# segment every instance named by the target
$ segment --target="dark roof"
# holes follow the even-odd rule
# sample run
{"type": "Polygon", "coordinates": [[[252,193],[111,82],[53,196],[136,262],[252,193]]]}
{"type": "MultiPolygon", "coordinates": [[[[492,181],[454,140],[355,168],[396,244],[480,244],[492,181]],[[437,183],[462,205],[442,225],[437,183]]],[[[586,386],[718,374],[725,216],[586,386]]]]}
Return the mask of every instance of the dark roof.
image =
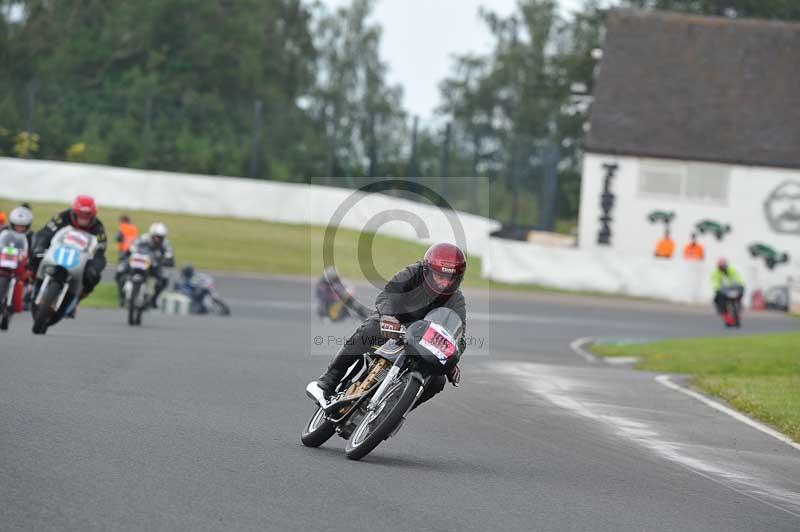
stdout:
{"type": "Polygon", "coordinates": [[[734,19],[614,8],[608,13],[606,41],[596,81],[586,150],[594,152],[783,167],[800,168],[800,24],[748,19],[734,19]]]}

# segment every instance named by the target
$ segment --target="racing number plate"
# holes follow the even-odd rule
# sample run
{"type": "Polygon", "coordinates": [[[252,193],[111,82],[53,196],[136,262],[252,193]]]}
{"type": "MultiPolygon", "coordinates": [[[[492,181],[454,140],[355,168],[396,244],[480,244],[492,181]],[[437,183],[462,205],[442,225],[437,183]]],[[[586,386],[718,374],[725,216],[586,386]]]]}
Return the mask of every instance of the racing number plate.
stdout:
{"type": "Polygon", "coordinates": [[[89,241],[82,233],[74,231],[69,231],[65,236],[63,243],[63,245],[70,247],[76,248],[80,250],[84,250],[89,246],[89,241]]]}
{"type": "Polygon", "coordinates": [[[137,269],[146,270],[150,268],[150,259],[147,255],[135,254],[130,257],[130,264],[132,268],[137,269]]]}
{"type": "Polygon", "coordinates": [[[424,333],[419,344],[427,349],[431,352],[439,359],[442,364],[446,364],[448,360],[456,354],[456,345],[451,335],[444,329],[435,323],[431,323],[424,333]]]}
{"type": "Polygon", "coordinates": [[[9,269],[17,269],[19,262],[19,249],[12,247],[5,247],[0,250],[0,268],[9,269]]]}

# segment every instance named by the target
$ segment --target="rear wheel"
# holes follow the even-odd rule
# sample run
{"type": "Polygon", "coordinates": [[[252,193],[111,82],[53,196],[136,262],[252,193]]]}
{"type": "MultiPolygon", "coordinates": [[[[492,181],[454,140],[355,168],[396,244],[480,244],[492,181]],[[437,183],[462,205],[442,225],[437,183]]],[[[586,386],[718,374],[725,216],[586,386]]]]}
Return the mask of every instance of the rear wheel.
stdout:
{"type": "Polygon", "coordinates": [[[57,301],[63,287],[59,282],[52,280],[47,286],[40,303],[36,307],[34,314],[34,322],[32,330],[33,334],[46,334],[55,313],[51,306],[57,301]]]}
{"type": "Polygon", "coordinates": [[[407,373],[400,378],[384,395],[383,399],[378,403],[372,412],[368,412],[353,432],[346,445],[346,457],[353,460],[359,460],[365,456],[384,440],[388,438],[402,421],[403,417],[413,404],[419,391],[421,384],[418,380],[407,373]]]}
{"type": "Polygon", "coordinates": [[[324,416],[324,409],[318,408],[307,424],[301,436],[301,440],[304,445],[308,447],[318,447],[324,443],[334,435],[335,431],[335,425],[324,416]]]}

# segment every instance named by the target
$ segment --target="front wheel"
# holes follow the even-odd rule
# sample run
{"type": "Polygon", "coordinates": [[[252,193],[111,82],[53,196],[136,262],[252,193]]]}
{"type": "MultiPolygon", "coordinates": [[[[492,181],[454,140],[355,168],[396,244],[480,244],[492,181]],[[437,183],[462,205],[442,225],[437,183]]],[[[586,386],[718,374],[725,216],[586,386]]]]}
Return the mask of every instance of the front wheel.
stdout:
{"type": "Polygon", "coordinates": [[[6,277],[0,277],[0,330],[4,331],[8,329],[11,312],[11,308],[12,302],[9,297],[9,293],[10,279],[6,277]]]}
{"type": "Polygon", "coordinates": [[[332,437],[335,432],[335,425],[325,417],[323,408],[318,408],[307,424],[301,435],[302,444],[308,447],[318,447],[332,437]]]}
{"type": "Polygon", "coordinates": [[[346,457],[353,460],[359,460],[365,456],[384,440],[388,438],[402,421],[403,417],[413,404],[422,385],[419,380],[406,373],[385,393],[383,399],[377,404],[372,412],[368,412],[353,432],[346,445],[346,457]]]}
{"type": "Polygon", "coordinates": [[[140,325],[141,321],[141,310],[138,305],[139,295],[142,287],[142,283],[135,280],[132,284],[128,302],[128,325],[133,326],[140,325]]]}
{"type": "Polygon", "coordinates": [[[32,330],[33,334],[46,334],[55,313],[52,307],[59,297],[63,286],[58,282],[52,280],[47,286],[40,303],[35,307],[34,318],[34,322],[32,330]]]}

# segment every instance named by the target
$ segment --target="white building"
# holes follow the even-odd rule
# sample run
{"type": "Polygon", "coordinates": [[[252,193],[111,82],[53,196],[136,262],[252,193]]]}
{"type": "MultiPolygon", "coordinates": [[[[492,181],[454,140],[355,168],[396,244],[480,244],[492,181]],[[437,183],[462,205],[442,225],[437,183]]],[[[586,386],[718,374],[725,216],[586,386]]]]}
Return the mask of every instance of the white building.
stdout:
{"type": "Polygon", "coordinates": [[[789,276],[800,276],[800,24],[615,9],[609,12],[602,58],[598,68],[584,160],[579,221],[579,250],[526,249],[516,244],[495,242],[491,277],[508,279],[509,271],[498,275],[497,261],[514,264],[520,274],[516,280],[557,286],[661,297],[678,301],[702,302],[711,300],[709,278],[719,256],[724,256],[745,276],[749,291],[786,283],[789,276]],[[707,255],[702,265],[682,259],[683,247],[704,220],[703,228],[730,226],[720,241],[709,232],[698,235],[707,255]],[[648,220],[656,212],[675,214],[669,226],[676,245],[672,260],[654,258],[656,242],[664,233],[664,222],[648,220]],[[752,257],[751,246],[759,244],[773,249],[778,260],[789,259],[769,269],[765,256],[752,257]],[[605,200],[607,211],[602,206],[607,177],[612,172],[605,200]]]}

